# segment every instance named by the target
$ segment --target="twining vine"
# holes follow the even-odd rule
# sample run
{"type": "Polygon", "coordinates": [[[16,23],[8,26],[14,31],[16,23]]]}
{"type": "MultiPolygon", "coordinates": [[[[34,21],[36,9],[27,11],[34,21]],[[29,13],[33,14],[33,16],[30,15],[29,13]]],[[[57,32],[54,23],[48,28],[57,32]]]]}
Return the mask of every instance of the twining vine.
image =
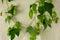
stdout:
{"type": "MultiPolygon", "coordinates": [[[[44,29],[43,29],[43,32],[47,27],[51,27],[52,21],[54,21],[56,23],[57,23],[59,18],[58,18],[56,13],[54,9],[54,6],[52,2],[53,0],[49,0],[47,1],[47,0],[36,0],[37,1],[30,5],[29,17],[30,19],[36,19],[37,18],[36,22],[37,21],[36,24],[34,25],[34,27],[32,25],[33,22],[31,23],[31,25],[28,26],[26,29],[26,32],[28,32],[30,34],[30,40],[36,40],[37,35],[39,35],[41,31],[41,27],[43,27],[44,29]],[[34,17],[35,16],[35,17],[34,17]]],[[[15,37],[16,35],[19,36],[21,29],[22,26],[21,26],[22,24],[20,22],[16,20],[14,21],[14,19],[13,19],[16,14],[17,14],[17,6],[13,4],[11,4],[10,6],[8,6],[7,12],[4,13],[8,13],[6,14],[8,16],[5,18],[5,22],[9,23],[9,25],[11,20],[14,21],[15,24],[11,27],[8,28],[8,34],[10,36],[11,40],[14,40],[15,37]],[[10,14],[8,15],[8,14],[10,14]]],[[[10,2],[14,0],[6,0],[7,2],[10,2]]],[[[0,16],[2,16],[2,12],[0,13],[0,16]]],[[[3,4],[4,0],[2,0],[2,4],[3,4]]],[[[34,21],[34,20],[33,21],[34,21]]]]}

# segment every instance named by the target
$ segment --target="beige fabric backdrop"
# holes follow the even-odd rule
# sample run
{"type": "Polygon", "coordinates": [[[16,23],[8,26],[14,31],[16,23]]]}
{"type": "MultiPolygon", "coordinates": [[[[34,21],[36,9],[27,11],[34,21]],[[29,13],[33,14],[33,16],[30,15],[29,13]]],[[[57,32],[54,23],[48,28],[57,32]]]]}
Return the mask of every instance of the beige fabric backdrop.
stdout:
{"type": "MultiPolygon", "coordinates": [[[[31,4],[36,0],[14,0],[16,1],[10,3],[8,4],[14,3],[15,5],[19,5],[18,9],[20,10],[19,14],[18,14],[14,17],[18,18],[16,19],[26,25],[28,25],[31,21],[28,16],[29,8],[30,4],[31,4]]],[[[60,40],[60,19],[59,21],[56,25],[56,23],[52,23],[52,28],[47,28],[45,32],[43,32],[38,36],[37,40],[60,40]]],[[[7,34],[7,31],[9,24],[5,23],[4,19],[6,16],[6,14],[4,14],[4,10],[6,11],[7,5],[6,6],[6,1],[4,0],[4,4],[2,6],[1,0],[0,1],[0,11],[2,11],[3,9],[3,15],[4,16],[0,17],[0,40],[10,40],[7,34]]],[[[29,40],[29,34],[27,32],[26,34],[24,30],[26,29],[22,30],[20,36],[15,38],[15,40],[29,40]]],[[[60,18],[60,0],[54,0],[55,9],[57,13],[59,18],[60,18]]],[[[12,20],[10,25],[14,24],[13,23],[12,20]]]]}

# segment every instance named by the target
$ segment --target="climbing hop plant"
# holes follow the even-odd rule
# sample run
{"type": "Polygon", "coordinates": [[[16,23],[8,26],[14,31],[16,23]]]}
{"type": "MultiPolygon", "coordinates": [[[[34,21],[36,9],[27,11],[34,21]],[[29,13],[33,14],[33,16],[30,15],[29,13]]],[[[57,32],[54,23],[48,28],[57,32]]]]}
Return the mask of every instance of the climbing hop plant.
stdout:
{"type": "MultiPolygon", "coordinates": [[[[49,1],[45,0],[36,0],[36,3],[35,1],[32,5],[31,3],[29,10],[30,8],[29,13],[29,18],[32,19],[33,19],[33,21],[32,21],[30,25],[29,23],[29,25],[26,29],[26,33],[27,31],[30,35],[30,40],[36,40],[37,35],[39,35],[42,30],[41,31],[42,27],[44,28],[43,31],[46,30],[47,27],[50,27],[51,29],[51,25],[53,21],[56,23],[57,23],[59,18],[58,18],[56,13],[54,9],[54,4],[53,6],[52,0],[47,0],[49,1]],[[33,22],[34,21],[35,19],[36,21],[36,22],[33,28],[32,24],[33,22]],[[36,19],[37,18],[37,21],[36,19]]],[[[11,20],[14,21],[14,25],[10,26],[8,29],[8,35],[10,36],[11,40],[14,40],[15,36],[19,36],[22,26],[20,25],[22,25],[21,22],[20,22],[14,19],[17,19],[14,17],[17,13],[17,6],[13,4],[10,5],[9,4],[6,12],[5,12],[7,16],[5,19],[5,22],[9,24],[11,23],[11,20]]],[[[6,0],[8,5],[8,2],[14,1],[12,0],[6,0]]],[[[0,16],[2,16],[2,12],[1,11],[0,16]]],[[[5,0],[2,0],[2,5],[4,1],[5,0]]],[[[24,27],[24,26],[23,25],[23,27],[24,27]]]]}
{"type": "Polygon", "coordinates": [[[37,22],[35,26],[33,28],[31,25],[27,28],[27,32],[30,32],[28,33],[32,36],[30,36],[30,40],[36,40],[36,36],[40,34],[41,29],[40,26],[41,28],[41,24],[44,29],[42,30],[44,30],[48,27],[52,28],[51,27],[52,22],[53,20],[56,24],[58,22],[58,18],[56,13],[54,9],[54,4],[53,6],[52,0],[49,0],[49,2],[45,0],[39,0],[34,3],[30,5],[30,9],[29,14],[30,19],[33,19],[33,16],[36,15],[38,16],[36,16],[37,18],[37,22]]]}
{"type": "MultiPolygon", "coordinates": [[[[9,5],[8,2],[14,1],[12,0],[6,0],[7,4],[7,8],[8,7],[6,12],[5,12],[7,16],[5,19],[5,22],[9,24],[11,23],[11,19],[14,23],[14,25],[10,26],[8,29],[8,35],[10,36],[11,40],[12,40],[16,37],[14,36],[19,36],[20,32],[21,28],[20,30],[21,26],[21,25],[19,21],[18,22],[14,16],[17,14],[17,6],[13,4],[9,5]]],[[[2,4],[4,1],[5,0],[2,0],[2,4]]],[[[2,11],[1,14],[2,16],[2,11]]]]}

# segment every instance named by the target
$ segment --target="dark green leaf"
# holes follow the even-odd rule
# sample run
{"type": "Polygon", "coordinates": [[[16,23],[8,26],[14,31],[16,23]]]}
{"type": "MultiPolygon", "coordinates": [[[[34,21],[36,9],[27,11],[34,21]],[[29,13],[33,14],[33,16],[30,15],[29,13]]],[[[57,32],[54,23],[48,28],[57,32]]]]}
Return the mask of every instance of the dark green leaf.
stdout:
{"type": "Polygon", "coordinates": [[[14,34],[11,34],[11,40],[12,40],[16,37],[15,36],[14,34]]]}
{"type": "Polygon", "coordinates": [[[38,13],[39,11],[40,15],[43,15],[45,11],[45,10],[44,6],[39,6],[38,9],[38,13]]]}
{"type": "Polygon", "coordinates": [[[10,35],[11,40],[12,40],[16,37],[15,36],[14,30],[16,29],[9,27],[8,32],[9,37],[10,35]]]}
{"type": "Polygon", "coordinates": [[[54,6],[52,3],[49,3],[45,2],[44,5],[46,12],[47,10],[52,17],[52,10],[54,6]]]}
{"type": "Polygon", "coordinates": [[[20,32],[20,24],[21,23],[17,22],[13,25],[12,29],[10,26],[8,30],[8,34],[11,38],[11,40],[13,40],[15,37],[15,35],[19,36],[20,32]]]}
{"type": "Polygon", "coordinates": [[[19,28],[15,30],[16,35],[19,36],[20,32],[20,29],[19,28]]]}
{"type": "Polygon", "coordinates": [[[16,28],[15,32],[18,37],[20,33],[20,25],[21,27],[20,22],[16,22],[14,26],[15,30],[16,28]]]}
{"type": "Polygon", "coordinates": [[[43,22],[44,30],[47,28],[47,20],[45,18],[43,22]]]}

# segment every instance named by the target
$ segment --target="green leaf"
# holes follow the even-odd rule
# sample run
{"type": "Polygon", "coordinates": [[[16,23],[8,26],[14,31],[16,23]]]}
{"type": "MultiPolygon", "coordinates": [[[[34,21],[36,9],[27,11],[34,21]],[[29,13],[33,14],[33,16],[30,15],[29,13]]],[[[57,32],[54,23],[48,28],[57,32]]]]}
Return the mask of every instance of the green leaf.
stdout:
{"type": "Polygon", "coordinates": [[[16,37],[15,36],[13,33],[11,36],[11,40],[12,40],[16,37]]]}
{"type": "Polygon", "coordinates": [[[12,0],[8,0],[8,2],[14,1],[12,0]]]}
{"type": "Polygon", "coordinates": [[[5,22],[6,22],[10,23],[11,17],[12,16],[8,16],[5,18],[5,22]]]}
{"type": "Polygon", "coordinates": [[[52,17],[56,17],[57,15],[55,11],[52,12],[52,17]]]}
{"type": "Polygon", "coordinates": [[[36,36],[34,36],[30,35],[30,40],[36,40],[36,36]]]}
{"type": "Polygon", "coordinates": [[[19,28],[20,24],[21,23],[17,21],[14,26],[14,28],[19,28]]]}
{"type": "Polygon", "coordinates": [[[10,37],[11,32],[10,32],[12,28],[10,26],[8,29],[8,34],[10,37]]]}
{"type": "Polygon", "coordinates": [[[33,17],[33,12],[34,11],[30,10],[29,15],[30,19],[34,18],[33,17]]]}
{"type": "Polygon", "coordinates": [[[39,6],[43,6],[45,1],[46,0],[39,0],[39,6]]]}
{"type": "Polygon", "coordinates": [[[20,25],[21,27],[20,22],[16,22],[14,26],[14,27],[16,30],[15,31],[17,36],[19,36],[20,32],[20,25]]]}
{"type": "Polygon", "coordinates": [[[38,15],[37,17],[42,23],[46,18],[46,16],[44,15],[38,15]]]}
{"type": "Polygon", "coordinates": [[[15,7],[12,3],[11,5],[8,9],[8,12],[6,12],[12,15],[15,15],[17,11],[16,6],[15,7]]]}
{"type": "Polygon", "coordinates": [[[45,2],[44,5],[46,12],[47,10],[52,17],[52,10],[54,6],[52,3],[49,3],[45,2]]]}
{"type": "Polygon", "coordinates": [[[30,26],[27,28],[27,32],[31,33],[29,34],[32,35],[36,35],[36,33],[32,26],[30,26]]]}
{"type": "Polygon", "coordinates": [[[44,31],[47,27],[48,23],[47,24],[48,21],[45,15],[39,15],[37,16],[38,20],[40,20],[44,28],[44,31]]]}
{"type": "Polygon", "coordinates": [[[11,40],[12,40],[16,37],[15,36],[14,30],[16,29],[9,27],[8,32],[9,37],[10,35],[11,40]]]}
{"type": "Polygon", "coordinates": [[[55,11],[53,11],[52,16],[52,20],[56,22],[54,23],[57,23],[59,18],[58,19],[57,15],[55,11]]]}
{"type": "Polygon", "coordinates": [[[39,6],[38,9],[38,13],[39,11],[40,15],[43,15],[45,11],[45,10],[44,6],[39,6]]]}
{"type": "Polygon", "coordinates": [[[0,16],[2,16],[2,12],[1,11],[0,16]]]}
{"type": "Polygon", "coordinates": [[[49,18],[49,19],[47,23],[50,28],[51,28],[52,19],[49,18]]]}
{"type": "Polygon", "coordinates": [[[36,36],[39,35],[40,31],[40,29],[38,29],[34,27],[34,28],[31,26],[30,25],[27,29],[27,33],[28,31],[30,35],[30,40],[36,40],[36,36]]]}
{"type": "Polygon", "coordinates": [[[35,29],[31,26],[30,25],[27,29],[27,33],[28,31],[30,35],[30,40],[36,40],[36,37],[37,33],[35,29]]]}
{"type": "Polygon", "coordinates": [[[8,35],[10,36],[11,40],[13,40],[15,37],[15,35],[19,36],[20,32],[20,26],[21,26],[19,22],[17,22],[13,25],[12,29],[10,26],[8,30],[8,35]]]}
{"type": "Polygon", "coordinates": [[[45,18],[43,22],[44,30],[47,28],[47,20],[45,18]]]}
{"type": "Polygon", "coordinates": [[[37,4],[33,3],[35,4],[30,5],[30,8],[33,12],[35,15],[37,12],[37,4]]]}

